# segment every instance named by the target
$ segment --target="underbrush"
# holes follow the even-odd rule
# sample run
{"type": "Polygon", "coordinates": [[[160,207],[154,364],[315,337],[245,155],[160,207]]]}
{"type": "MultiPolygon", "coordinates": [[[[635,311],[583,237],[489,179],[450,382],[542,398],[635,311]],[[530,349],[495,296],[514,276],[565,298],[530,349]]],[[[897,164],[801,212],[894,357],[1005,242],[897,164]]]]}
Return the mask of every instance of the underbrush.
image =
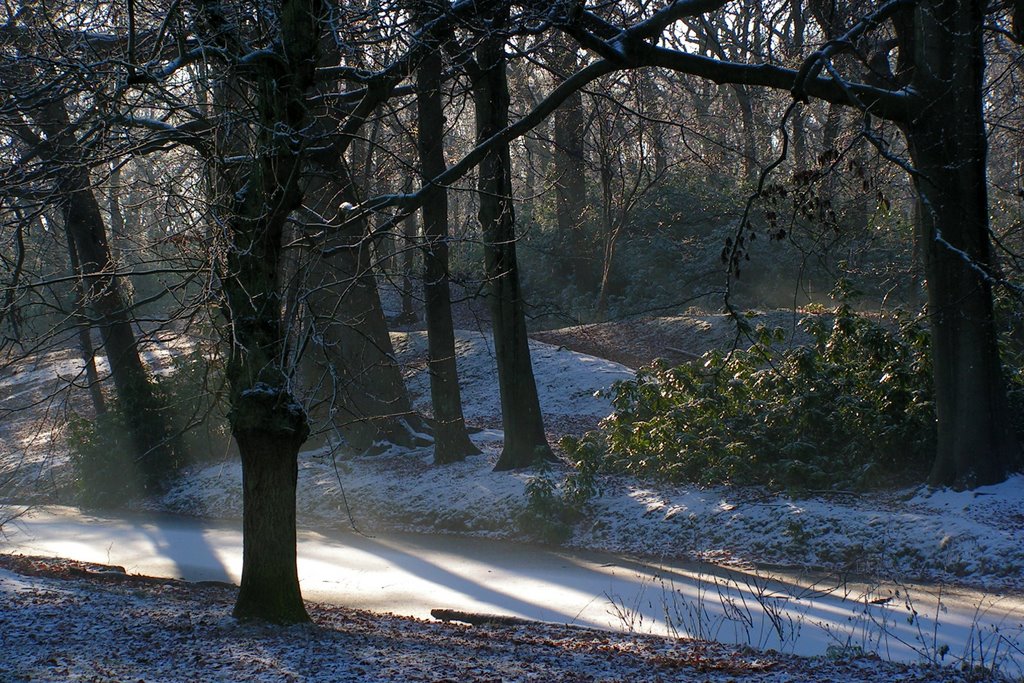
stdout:
{"type": "Polygon", "coordinates": [[[603,421],[600,428],[579,438],[565,438],[561,444],[580,472],[614,472],[670,483],[724,484],[754,484],[794,490],[864,488],[895,485],[921,479],[935,451],[935,423],[927,331],[916,319],[886,323],[855,313],[845,305],[838,307],[831,318],[808,318],[801,324],[813,340],[808,346],[779,350],[782,330],[756,329],[751,347],[726,353],[715,350],[704,355],[700,361],[672,367],[659,362],[638,372],[636,380],[616,383],[611,391],[615,412],[603,421]]]}
{"type": "Polygon", "coordinates": [[[526,505],[519,513],[516,521],[519,531],[529,538],[546,543],[561,543],[571,536],[574,523],[580,518],[587,503],[598,491],[597,482],[597,471],[586,462],[582,462],[559,482],[547,461],[539,459],[534,466],[537,473],[528,480],[525,487],[526,505]]]}
{"type": "Polygon", "coordinates": [[[118,405],[107,408],[106,412],[90,418],[76,412],[70,416],[66,434],[78,502],[87,507],[115,508],[124,504],[144,489],[144,477],[134,455],[134,450],[123,409],[118,405]]]}
{"type": "Polygon", "coordinates": [[[1007,391],[1010,408],[1010,415],[1015,431],[1024,441],[1024,301],[1000,293],[995,300],[995,310],[1001,357],[1007,384],[1007,391]]]}
{"type": "Polygon", "coordinates": [[[197,352],[174,360],[171,371],[154,379],[154,401],[166,411],[170,442],[159,458],[142,465],[130,436],[128,412],[134,409],[113,397],[107,397],[107,410],[98,416],[73,411],[68,423],[66,438],[77,489],[78,502],[84,506],[112,508],[122,506],[147,490],[159,487],[172,479],[186,465],[220,456],[229,445],[230,436],[224,418],[224,399],[207,359],[197,352]]]}

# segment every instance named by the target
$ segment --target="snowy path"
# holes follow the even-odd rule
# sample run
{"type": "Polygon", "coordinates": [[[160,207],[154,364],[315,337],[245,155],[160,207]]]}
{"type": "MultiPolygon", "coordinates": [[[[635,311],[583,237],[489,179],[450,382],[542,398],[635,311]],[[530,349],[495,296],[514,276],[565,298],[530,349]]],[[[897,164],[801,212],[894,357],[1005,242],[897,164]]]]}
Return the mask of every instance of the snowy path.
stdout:
{"type": "MultiPolygon", "coordinates": [[[[830,646],[852,646],[898,660],[940,659],[988,664],[996,657],[1006,673],[1024,674],[1024,601],[1018,596],[990,596],[968,592],[942,592],[938,627],[934,622],[937,588],[912,587],[908,596],[907,587],[826,586],[808,587],[807,580],[774,573],[772,579],[706,566],[649,563],[608,554],[571,552],[478,539],[407,535],[368,538],[348,532],[304,530],[299,535],[299,570],[305,598],[370,610],[424,617],[435,607],[514,615],[538,620],[645,632],[689,634],[802,654],[821,654],[830,646]]],[[[68,507],[39,509],[3,527],[0,552],[63,557],[124,566],[129,572],[190,579],[238,581],[241,566],[241,535],[237,527],[174,517],[93,516],[68,507]]]]}

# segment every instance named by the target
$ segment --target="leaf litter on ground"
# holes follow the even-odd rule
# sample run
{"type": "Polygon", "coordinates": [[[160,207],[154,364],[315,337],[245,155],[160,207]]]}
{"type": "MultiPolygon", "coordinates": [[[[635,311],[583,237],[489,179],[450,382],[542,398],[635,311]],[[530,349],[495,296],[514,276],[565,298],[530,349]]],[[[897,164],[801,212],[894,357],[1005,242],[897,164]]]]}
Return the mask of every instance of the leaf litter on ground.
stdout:
{"type": "Polygon", "coordinates": [[[4,657],[0,658],[0,680],[65,682],[112,681],[354,682],[455,681],[467,683],[526,681],[634,681],[638,683],[668,681],[762,681],[768,683],[791,681],[913,681],[938,683],[987,680],[975,672],[929,666],[892,664],[875,658],[818,657],[804,658],[709,642],[610,632],[544,623],[468,625],[434,622],[310,603],[311,624],[283,627],[255,622],[238,622],[229,616],[236,588],[130,575],[113,568],[57,560],[0,555],[0,592],[5,596],[0,618],[4,657]]]}

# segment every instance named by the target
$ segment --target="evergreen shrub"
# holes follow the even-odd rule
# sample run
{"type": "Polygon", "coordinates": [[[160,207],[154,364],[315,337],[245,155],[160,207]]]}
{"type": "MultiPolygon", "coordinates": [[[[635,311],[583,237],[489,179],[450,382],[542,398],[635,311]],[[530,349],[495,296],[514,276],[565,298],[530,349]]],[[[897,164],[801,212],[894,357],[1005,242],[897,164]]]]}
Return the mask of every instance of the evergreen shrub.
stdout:
{"type": "Polygon", "coordinates": [[[78,502],[85,507],[112,508],[121,507],[138,495],[143,488],[143,478],[139,465],[135,460],[134,449],[122,409],[110,408],[102,414],[90,418],[77,413],[72,414],[67,427],[66,438],[75,479],[78,502]]]}
{"type": "Polygon", "coordinates": [[[106,413],[94,416],[73,412],[68,424],[66,440],[77,489],[78,502],[86,507],[115,508],[123,506],[143,493],[162,488],[188,464],[214,458],[225,453],[231,440],[225,419],[224,396],[219,386],[219,373],[212,371],[208,361],[200,352],[174,359],[170,373],[153,378],[155,402],[168,412],[171,444],[159,459],[144,463],[140,461],[131,439],[126,411],[133,410],[114,397],[108,397],[106,413]]]}
{"type": "Polygon", "coordinates": [[[671,483],[724,484],[758,484],[799,490],[877,487],[921,480],[935,451],[935,421],[927,331],[916,319],[893,326],[855,313],[844,304],[830,317],[807,318],[802,324],[813,340],[808,346],[780,350],[781,330],[756,329],[751,347],[731,352],[710,351],[697,362],[672,367],[658,362],[639,371],[635,380],[616,383],[611,391],[614,411],[595,432],[563,440],[562,446],[577,465],[588,471],[618,472],[671,483]]]}

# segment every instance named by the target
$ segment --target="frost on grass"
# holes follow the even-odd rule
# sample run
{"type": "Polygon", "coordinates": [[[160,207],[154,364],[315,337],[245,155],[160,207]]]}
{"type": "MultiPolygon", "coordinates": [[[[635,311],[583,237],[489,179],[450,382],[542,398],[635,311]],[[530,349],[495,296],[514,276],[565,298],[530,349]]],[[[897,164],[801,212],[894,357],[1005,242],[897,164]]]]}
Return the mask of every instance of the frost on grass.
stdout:
{"type": "Polygon", "coordinates": [[[869,658],[799,658],[704,642],[612,633],[545,624],[461,626],[310,604],[313,624],[286,628],[237,622],[228,616],[236,591],[232,588],[91,572],[79,565],[0,556],[0,625],[4,638],[4,656],[0,660],[0,681],[82,681],[115,680],[289,682],[483,681],[637,681],[696,680],[718,683],[729,681],[899,681],[940,682],[983,680],[954,670],[892,664],[869,658]]]}
{"type": "Polygon", "coordinates": [[[865,573],[908,579],[928,579],[991,588],[1024,588],[1024,546],[1019,542],[1024,515],[1024,475],[1015,475],[1002,484],[976,493],[930,492],[923,488],[884,494],[818,496],[797,499],[752,489],[670,487],[644,488],[623,480],[608,481],[604,494],[592,503],[593,512],[571,540],[575,545],[649,554],[686,555],[701,559],[724,560],[744,565],[777,565],[865,573]]]}

